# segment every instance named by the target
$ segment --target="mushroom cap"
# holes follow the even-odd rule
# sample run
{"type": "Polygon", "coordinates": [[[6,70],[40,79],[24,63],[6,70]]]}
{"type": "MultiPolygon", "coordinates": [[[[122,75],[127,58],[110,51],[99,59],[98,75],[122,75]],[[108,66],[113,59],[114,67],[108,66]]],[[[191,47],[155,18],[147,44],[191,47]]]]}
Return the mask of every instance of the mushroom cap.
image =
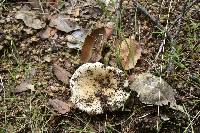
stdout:
{"type": "Polygon", "coordinates": [[[75,106],[81,110],[88,112],[90,114],[100,114],[106,111],[112,111],[117,109],[123,106],[125,102],[128,98],[130,94],[129,92],[125,90],[128,86],[125,76],[122,70],[102,64],[102,63],[97,62],[95,63],[88,63],[84,64],[78,68],[72,76],[70,80],[71,98],[70,100],[75,104],[75,106]]]}

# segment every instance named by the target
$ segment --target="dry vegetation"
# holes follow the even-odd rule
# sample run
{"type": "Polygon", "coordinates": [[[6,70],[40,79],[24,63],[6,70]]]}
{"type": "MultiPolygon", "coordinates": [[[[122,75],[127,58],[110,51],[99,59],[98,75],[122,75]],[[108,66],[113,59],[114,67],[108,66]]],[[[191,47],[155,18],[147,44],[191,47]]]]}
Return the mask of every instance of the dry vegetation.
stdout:
{"type": "Polygon", "coordinates": [[[200,69],[199,20],[200,16],[198,0],[164,0],[154,1],[145,0],[133,1],[123,0],[116,10],[112,10],[114,6],[107,6],[103,3],[99,1],[98,2],[85,0],[50,0],[37,2],[37,0],[24,0],[20,1],[6,0],[0,1],[0,106],[0,133],[9,132],[83,132],[91,133],[102,132],[110,133],[115,132],[119,133],[158,132],[190,132],[195,133],[199,132],[200,128],[200,69]],[[112,36],[108,38],[107,45],[102,50],[102,56],[100,62],[109,65],[123,69],[122,65],[116,51],[115,42],[116,38],[127,38],[133,34],[142,49],[141,57],[134,68],[129,70],[123,70],[130,79],[134,75],[144,72],[150,72],[155,75],[161,77],[177,91],[176,98],[178,104],[184,107],[185,113],[171,109],[167,106],[160,107],[156,106],[148,106],[144,104],[137,98],[135,93],[132,93],[124,108],[117,111],[105,113],[100,115],[90,115],[72,107],[66,103],[70,96],[70,92],[68,80],[78,67],[82,64],[81,59],[81,50],[69,48],[69,40],[66,36],[71,35],[73,30],[78,26],[87,31],[95,29],[99,26],[105,26],[109,22],[114,22],[114,27],[112,36]],[[55,20],[56,14],[65,15],[77,25],[71,25],[73,28],[68,31],[61,31],[63,27],[50,27],[51,20],[55,20]],[[29,7],[29,12],[35,12],[31,20],[27,20],[28,25],[20,19],[16,19],[16,13],[25,6],[29,7]],[[56,105],[65,106],[59,111],[55,110],[56,105]],[[55,98],[65,102],[60,104],[55,98]],[[65,76],[59,77],[60,73],[65,76]],[[38,20],[43,21],[42,25],[38,20]]]}

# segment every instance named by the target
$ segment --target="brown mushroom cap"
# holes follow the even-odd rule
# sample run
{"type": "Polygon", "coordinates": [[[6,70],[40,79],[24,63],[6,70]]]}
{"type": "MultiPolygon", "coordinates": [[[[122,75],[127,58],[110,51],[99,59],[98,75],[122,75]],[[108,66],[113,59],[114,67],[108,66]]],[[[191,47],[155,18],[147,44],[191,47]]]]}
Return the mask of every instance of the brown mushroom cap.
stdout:
{"type": "Polygon", "coordinates": [[[117,68],[112,67],[108,66],[107,67],[103,64],[98,62],[94,63],[88,63],[84,64],[78,68],[72,76],[70,80],[70,84],[71,94],[72,92],[71,100],[75,105],[78,108],[91,114],[100,114],[106,111],[112,111],[117,109],[123,106],[125,102],[128,98],[130,94],[129,92],[125,91],[125,88],[128,87],[125,78],[123,71],[117,68]]]}

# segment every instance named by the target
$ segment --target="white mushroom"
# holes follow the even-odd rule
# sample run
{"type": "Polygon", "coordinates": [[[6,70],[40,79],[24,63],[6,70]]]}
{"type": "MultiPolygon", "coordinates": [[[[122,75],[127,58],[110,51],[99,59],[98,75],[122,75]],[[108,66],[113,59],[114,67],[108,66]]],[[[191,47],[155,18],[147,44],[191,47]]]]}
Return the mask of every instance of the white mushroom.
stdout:
{"type": "Polygon", "coordinates": [[[117,109],[123,106],[125,102],[128,98],[130,94],[126,89],[127,88],[128,88],[123,71],[117,68],[106,66],[101,63],[98,62],[94,63],[88,63],[84,64],[78,68],[72,76],[70,80],[70,86],[72,97],[71,95],[71,100],[75,105],[75,106],[81,110],[88,112],[90,114],[100,114],[106,111],[112,111],[117,109]]]}

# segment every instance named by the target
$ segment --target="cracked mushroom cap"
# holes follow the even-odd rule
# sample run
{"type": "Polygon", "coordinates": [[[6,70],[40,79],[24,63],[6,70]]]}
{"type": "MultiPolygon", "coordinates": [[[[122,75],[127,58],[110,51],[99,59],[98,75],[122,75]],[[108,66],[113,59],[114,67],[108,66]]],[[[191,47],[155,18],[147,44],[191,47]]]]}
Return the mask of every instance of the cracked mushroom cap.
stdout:
{"type": "Polygon", "coordinates": [[[75,104],[75,106],[81,110],[88,112],[90,114],[100,114],[106,111],[112,111],[117,109],[123,106],[125,102],[128,98],[130,94],[127,90],[128,85],[125,79],[125,75],[124,75],[123,71],[117,68],[106,66],[103,64],[98,62],[96,63],[88,63],[84,64],[78,68],[72,76],[70,80],[71,97],[71,101],[75,104]]]}

